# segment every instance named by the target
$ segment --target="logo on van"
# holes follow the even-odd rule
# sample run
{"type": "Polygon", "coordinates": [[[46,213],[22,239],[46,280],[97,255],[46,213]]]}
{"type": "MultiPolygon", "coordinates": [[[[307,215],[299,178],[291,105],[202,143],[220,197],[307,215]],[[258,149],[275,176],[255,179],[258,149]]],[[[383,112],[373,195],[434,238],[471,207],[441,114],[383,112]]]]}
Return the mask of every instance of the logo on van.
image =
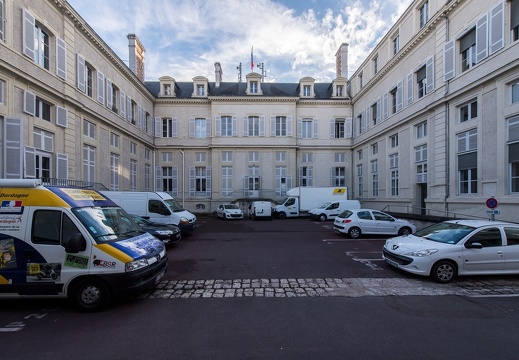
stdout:
{"type": "Polygon", "coordinates": [[[14,201],[9,200],[5,200],[1,202],[0,207],[0,212],[20,212],[22,208],[22,201],[20,200],[12,200],[14,201]]]}
{"type": "Polygon", "coordinates": [[[98,259],[97,259],[93,261],[93,265],[96,267],[111,268],[115,268],[116,264],[116,262],[111,262],[98,259]]]}

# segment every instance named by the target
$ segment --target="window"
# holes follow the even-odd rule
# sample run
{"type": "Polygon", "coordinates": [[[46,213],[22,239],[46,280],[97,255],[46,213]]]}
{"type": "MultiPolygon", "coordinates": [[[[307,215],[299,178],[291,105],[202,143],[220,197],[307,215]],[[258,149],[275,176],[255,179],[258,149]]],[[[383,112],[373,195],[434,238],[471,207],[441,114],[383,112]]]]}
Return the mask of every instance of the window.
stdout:
{"type": "Polygon", "coordinates": [[[168,163],[173,161],[173,159],[172,152],[164,152],[161,154],[161,158],[162,162],[168,163]]]}
{"type": "Polygon", "coordinates": [[[358,129],[358,133],[361,134],[365,131],[364,113],[365,112],[361,112],[357,117],[358,129]]]}
{"type": "Polygon", "coordinates": [[[202,119],[198,118],[196,119],[195,120],[195,138],[206,138],[207,136],[207,122],[205,118],[202,119]]]}
{"type": "Polygon", "coordinates": [[[147,161],[151,160],[151,150],[147,148],[145,148],[144,152],[144,156],[145,160],[149,160],[147,161]]]}
{"type": "Polygon", "coordinates": [[[390,97],[391,105],[390,103],[391,109],[391,114],[395,114],[397,111],[397,89],[396,87],[390,91],[390,97]]]}
{"type": "Polygon", "coordinates": [[[334,122],[334,138],[345,138],[345,119],[336,119],[334,122]]]}
{"type": "Polygon", "coordinates": [[[303,88],[303,96],[308,97],[312,96],[311,95],[311,85],[304,85],[303,88]]]}
{"type": "Polygon", "coordinates": [[[512,193],[519,193],[519,116],[515,117],[507,121],[508,145],[508,150],[509,192],[512,193]]]}
{"type": "Polygon", "coordinates": [[[93,84],[94,74],[94,68],[89,63],[85,62],[86,74],[86,93],[89,97],[93,97],[93,90],[94,82],[93,84]]]}
{"type": "Polygon", "coordinates": [[[314,137],[313,130],[313,120],[311,119],[304,119],[302,120],[301,133],[301,138],[312,138],[314,137]]]}
{"type": "Polygon", "coordinates": [[[287,136],[287,118],[284,116],[277,116],[275,119],[275,136],[287,136]]]}
{"type": "Polygon", "coordinates": [[[255,194],[253,193],[259,190],[260,190],[260,178],[259,174],[261,169],[257,166],[249,166],[248,171],[248,175],[246,178],[247,183],[246,183],[245,187],[248,191],[249,196],[255,194]]]}
{"type": "Polygon", "coordinates": [[[206,162],[206,153],[204,152],[195,152],[195,162],[201,163],[206,162]]]}
{"type": "Polygon", "coordinates": [[[363,159],[363,154],[362,150],[358,150],[357,153],[357,157],[359,161],[363,159]]]}
{"type": "Polygon", "coordinates": [[[195,196],[206,196],[206,193],[208,189],[207,172],[207,171],[206,167],[195,167],[195,196]]]}
{"type": "Polygon", "coordinates": [[[134,191],[137,190],[137,161],[132,159],[131,161],[130,159],[130,190],[134,191]]]}
{"type": "Polygon", "coordinates": [[[333,167],[332,170],[332,177],[331,182],[332,180],[332,186],[345,186],[346,184],[345,172],[346,168],[344,167],[333,167]]]}
{"type": "Polygon", "coordinates": [[[111,153],[110,156],[110,190],[115,191],[119,190],[119,174],[120,158],[118,154],[111,153]]]}
{"type": "Polygon", "coordinates": [[[459,119],[460,123],[462,123],[475,118],[478,116],[477,109],[477,100],[474,100],[470,102],[459,107],[459,119]]]}
{"type": "Polygon", "coordinates": [[[118,135],[114,133],[110,133],[110,145],[114,147],[119,148],[119,139],[120,139],[119,135],[118,135]]]}
{"type": "Polygon", "coordinates": [[[35,25],[34,34],[34,60],[37,64],[46,69],[49,70],[50,64],[49,65],[50,44],[50,40],[49,36],[39,25],[35,25]]]}
{"type": "Polygon", "coordinates": [[[458,134],[457,136],[458,170],[458,188],[459,194],[477,194],[477,131],[478,130],[474,129],[458,134]]]}
{"type": "Polygon", "coordinates": [[[302,153],[301,158],[301,162],[304,163],[312,163],[312,153],[302,153]]]}
{"type": "Polygon", "coordinates": [[[38,149],[52,153],[54,150],[54,134],[50,132],[38,128],[34,128],[33,131],[33,138],[34,146],[37,150],[38,149]]]}
{"type": "Polygon", "coordinates": [[[96,139],[96,125],[86,120],[84,120],[83,127],[83,135],[87,137],[89,137],[93,139],[96,139]]]}
{"type": "Polygon", "coordinates": [[[423,122],[415,126],[416,130],[416,138],[418,139],[423,138],[427,136],[427,122],[423,122]]]}
{"type": "Polygon", "coordinates": [[[399,147],[398,146],[398,134],[394,134],[396,135],[390,136],[390,144],[391,148],[399,147]]]}
{"type": "Polygon", "coordinates": [[[51,108],[52,106],[48,103],[44,101],[37,97],[36,100],[35,116],[38,118],[51,122],[51,108]]]}
{"type": "Polygon", "coordinates": [[[462,73],[463,72],[469,69],[476,64],[476,29],[474,28],[466,34],[460,39],[461,68],[462,73]]]}
{"type": "Polygon", "coordinates": [[[425,144],[420,146],[415,147],[415,152],[416,172],[416,183],[427,183],[427,145],[425,144]]]}
{"type": "Polygon", "coordinates": [[[374,74],[377,74],[378,72],[378,55],[377,55],[373,58],[372,62],[373,64],[373,68],[374,74]]]}
{"type": "Polygon", "coordinates": [[[378,196],[378,160],[372,160],[371,163],[371,168],[372,178],[371,176],[372,184],[372,196],[378,196]]]}
{"type": "Polygon", "coordinates": [[[137,144],[133,142],[130,142],[130,154],[135,155],[137,154],[137,144]]]}
{"type": "Polygon", "coordinates": [[[170,96],[172,93],[171,88],[171,84],[163,84],[163,94],[166,96],[170,96]]]}
{"type": "Polygon", "coordinates": [[[256,81],[251,81],[250,84],[250,93],[255,94],[259,93],[258,92],[258,82],[256,81]]]}
{"type": "Polygon", "coordinates": [[[519,1],[517,0],[512,0],[510,1],[511,7],[510,15],[511,33],[511,42],[519,40],[519,1]]]}
{"type": "Polygon", "coordinates": [[[337,85],[336,88],[336,95],[337,97],[341,97],[344,96],[344,86],[342,85],[337,85]]]}
{"type": "Polygon", "coordinates": [[[396,55],[398,52],[400,48],[399,43],[399,34],[396,34],[396,36],[394,36],[392,40],[393,50],[393,55],[396,55]]]}
{"type": "MultiPolygon", "coordinates": [[[[5,81],[0,79],[0,105],[6,105],[6,83],[5,81]]],[[[2,3],[1,0],[0,1],[0,7],[2,3]]],[[[0,17],[0,21],[2,21],[1,16],[0,17]]],[[[1,42],[1,38],[0,40],[1,42]]]]}
{"type": "Polygon", "coordinates": [[[398,154],[393,154],[389,156],[390,172],[390,192],[391,196],[398,196],[399,194],[399,182],[398,161],[398,154]]]}
{"type": "Polygon", "coordinates": [[[248,158],[249,162],[259,162],[259,152],[255,151],[249,151],[248,154],[248,158]]]}
{"type": "Polygon", "coordinates": [[[231,196],[233,192],[233,168],[230,166],[223,166],[221,169],[221,183],[222,187],[221,192],[222,192],[222,196],[231,196]]]}
{"type": "Polygon", "coordinates": [[[162,118],[162,137],[168,138],[169,137],[173,137],[173,119],[171,118],[162,118]]]}
{"type": "Polygon", "coordinates": [[[511,85],[511,103],[514,104],[519,102],[519,82],[518,82],[511,85]]]}
{"type": "Polygon", "coordinates": [[[299,185],[302,186],[313,186],[313,175],[312,177],[313,171],[313,167],[309,166],[303,166],[299,168],[299,185]]]}
{"type": "Polygon", "coordinates": [[[247,135],[250,136],[259,136],[260,134],[260,121],[259,117],[255,116],[250,116],[248,119],[248,131],[247,135]]]}
{"type": "Polygon", "coordinates": [[[335,153],[334,155],[336,164],[337,163],[344,163],[346,159],[346,154],[344,153],[335,153]]]}
{"type": "Polygon", "coordinates": [[[377,125],[380,119],[379,110],[379,102],[377,102],[371,105],[371,118],[373,125],[377,125]]]}
{"type": "Polygon", "coordinates": [[[425,65],[419,69],[416,73],[417,84],[418,88],[418,98],[421,98],[426,95],[426,67],[425,65]]]}
{"type": "Polygon", "coordinates": [[[144,169],[144,191],[150,191],[151,187],[151,165],[149,164],[145,164],[144,169]]]}
{"type": "Polygon", "coordinates": [[[200,84],[196,86],[197,92],[197,96],[205,96],[205,86],[200,84]]]}
{"type": "Polygon", "coordinates": [[[429,18],[429,6],[428,1],[425,1],[419,8],[419,21],[420,29],[424,27],[426,24],[429,18]]]}
{"type": "Polygon", "coordinates": [[[169,192],[171,193],[175,190],[173,186],[173,178],[174,180],[173,173],[173,167],[162,167],[162,191],[169,192]]]}
{"type": "Polygon", "coordinates": [[[373,155],[377,155],[378,153],[378,143],[375,143],[371,145],[371,154],[373,155]]]}
{"type": "Polygon", "coordinates": [[[230,151],[223,151],[222,154],[222,162],[232,162],[233,160],[233,153],[230,151]]]}
{"type": "Polygon", "coordinates": [[[233,136],[233,123],[232,116],[222,116],[221,119],[221,136],[233,136]]]}
{"type": "Polygon", "coordinates": [[[128,121],[135,125],[136,123],[136,112],[137,104],[132,99],[128,98],[128,106],[126,110],[127,110],[128,121]]]}
{"type": "Polygon", "coordinates": [[[83,179],[85,182],[94,183],[96,180],[96,148],[92,146],[84,144],[83,149],[83,179]]]}
{"type": "Polygon", "coordinates": [[[41,152],[36,152],[35,157],[35,178],[40,178],[46,180],[44,179],[49,179],[51,176],[51,158],[50,154],[41,152]]]}
{"type": "Polygon", "coordinates": [[[275,161],[278,162],[286,162],[287,155],[286,151],[276,151],[275,154],[275,161]]]}
{"type": "Polygon", "coordinates": [[[358,77],[359,81],[359,89],[362,89],[363,85],[363,73],[361,73],[363,72],[359,73],[358,77]]]}
{"type": "Polygon", "coordinates": [[[5,2],[6,1],[2,0],[0,2],[0,41],[4,41],[5,39],[5,15],[4,17],[5,11],[5,2]]]}
{"type": "MultiPolygon", "coordinates": [[[[71,234],[80,232],[67,215],[60,211],[50,210],[37,210],[34,214],[32,227],[31,240],[32,244],[58,245],[62,244],[71,234]]],[[[60,272],[58,268],[53,268],[55,264],[42,264],[41,266],[52,268],[58,275],[60,272]]]]}

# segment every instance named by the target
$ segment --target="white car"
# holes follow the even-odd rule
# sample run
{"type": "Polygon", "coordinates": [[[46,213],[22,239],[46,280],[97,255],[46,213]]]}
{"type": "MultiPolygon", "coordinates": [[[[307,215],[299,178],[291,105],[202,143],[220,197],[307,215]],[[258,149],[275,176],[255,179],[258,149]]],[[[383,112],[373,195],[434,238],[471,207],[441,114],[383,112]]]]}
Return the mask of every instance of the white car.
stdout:
{"type": "Polygon", "coordinates": [[[354,239],[358,238],[363,234],[400,235],[407,235],[416,231],[415,225],[405,220],[395,218],[388,214],[377,210],[367,209],[352,209],[343,212],[335,218],[333,226],[334,230],[340,233],[345,234],[354,239]]]}
{"type": "Polygon", "coordinates": [[[244,217],[243,211],[236,205],[234,204],[223,204],[225,205],[221,205],[217,208],[216,213],[217,217],[224,219],[243,219],[244,217]]]}
{"type": "Polygon", "coordinates": [[[519,224],[481,220],[452,220],[432,225],[419,231],[412,235],[388,239],[383,248],[383,258],[388,264],[411,273],[430,277],[437,282],[444,283],[450,282],[458,275],[519,274],[519,224]]]}

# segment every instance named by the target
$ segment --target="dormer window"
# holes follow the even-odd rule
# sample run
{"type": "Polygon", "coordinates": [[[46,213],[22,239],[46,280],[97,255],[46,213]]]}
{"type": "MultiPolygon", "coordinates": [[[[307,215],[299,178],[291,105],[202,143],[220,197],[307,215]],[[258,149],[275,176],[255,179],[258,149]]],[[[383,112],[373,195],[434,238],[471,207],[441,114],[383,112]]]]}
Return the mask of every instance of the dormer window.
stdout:
{"type": "Polygon", "coordinates": [[[342,85],[337,85],[336,90],[336,96],[338,97],[342,97],[344,92],[344,86],[342,85]]]}
{"type": "Polygon", "coordinates": [[[171,84],[164,84],[163,87],[163,91],[164,95],[168,96],[171,95],[171,84]]]}
{"type": "Polygon", "coordinates": [[[171,77],[167,76],[164,76],[159,78],[160,84],[160,88],[159,97],[173,97],[175,96],[174,87],[175,80],[171,77]]]}
{"type": "Polygon", "coordinates": [[[207,97],[208,91],[208,80],[206,77],[200,76],[196,76],[198,77],[193,78],[193,87],[194,85],[192,96],[195,97],[207,97]]]}
{"type": "Polygon", "coordinates": [[[247,85],[246,94],[249,95],[263,95],[263,93],[261,87],[261,78],[262,78],[261,74],[256,73],[252,72],[253,73],[250,73],[246,76],[247,80],[247,85]]]}
{"type": "Polygon", "coordinates": [[[205,96],[205,90],[204,85],[197,85],[197,96],[205,96]]]}
{"type": "Polygon", "coordinates": [[[250,93],[255,94],[259,93],[258,92],[258,82],[256,81],[251,81],[250,84],[250,93]]]}
{"type": "Polygon", "coordinates": [[[305,98],[313,97],[315,96],[314,89],[314,85],[315,79],[314,79],[310,77],[305,77],[300,80],[300,97],[307,97],[305,98]]]}
{"type": "Polygon", "coordinates": [[[304,85],[303,88],[303,96],[307,97],[311,96],[311,86],[309,85],[304,85]]]}
{"type": "Polygon", "coordinates": [[[332,97],[335,98],[343,98],[347,97],[346,90],[347,83],[347,79],[343,77],[339,77],[335,79],[334,79],[332,83],[333,87],[333,93],[332,97]]]}

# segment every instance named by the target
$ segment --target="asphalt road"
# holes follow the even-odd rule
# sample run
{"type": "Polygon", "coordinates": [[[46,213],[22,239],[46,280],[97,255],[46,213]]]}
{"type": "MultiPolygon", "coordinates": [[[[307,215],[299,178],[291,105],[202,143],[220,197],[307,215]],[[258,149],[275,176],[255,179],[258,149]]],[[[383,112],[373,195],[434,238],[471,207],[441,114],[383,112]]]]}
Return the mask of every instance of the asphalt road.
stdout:
{"type": "Polygon", "coordinates": [[[504,277],[462,278],[447,286],[434,284],[429,279],[407,275],[385,265],[380,259],[380,250],[385,238],[367,238],[351,240],[333,233],[330,223],[320,223],[302,219],[230,222],[213,218],[202,218],[196,231],[168,250],[170,269],[156,289],[119,303],[105,311],[93,314],[79,314],[64,300],[1,300],[0,305],[0,340],[3,345],[1,359],[8,359],[339,359],[516,359],[519,348],[516,332],[519,310],[518,292],[519,280],[516,276],[504,277]],[[485,293],[491,288],[496,293],[485,293]]]}

